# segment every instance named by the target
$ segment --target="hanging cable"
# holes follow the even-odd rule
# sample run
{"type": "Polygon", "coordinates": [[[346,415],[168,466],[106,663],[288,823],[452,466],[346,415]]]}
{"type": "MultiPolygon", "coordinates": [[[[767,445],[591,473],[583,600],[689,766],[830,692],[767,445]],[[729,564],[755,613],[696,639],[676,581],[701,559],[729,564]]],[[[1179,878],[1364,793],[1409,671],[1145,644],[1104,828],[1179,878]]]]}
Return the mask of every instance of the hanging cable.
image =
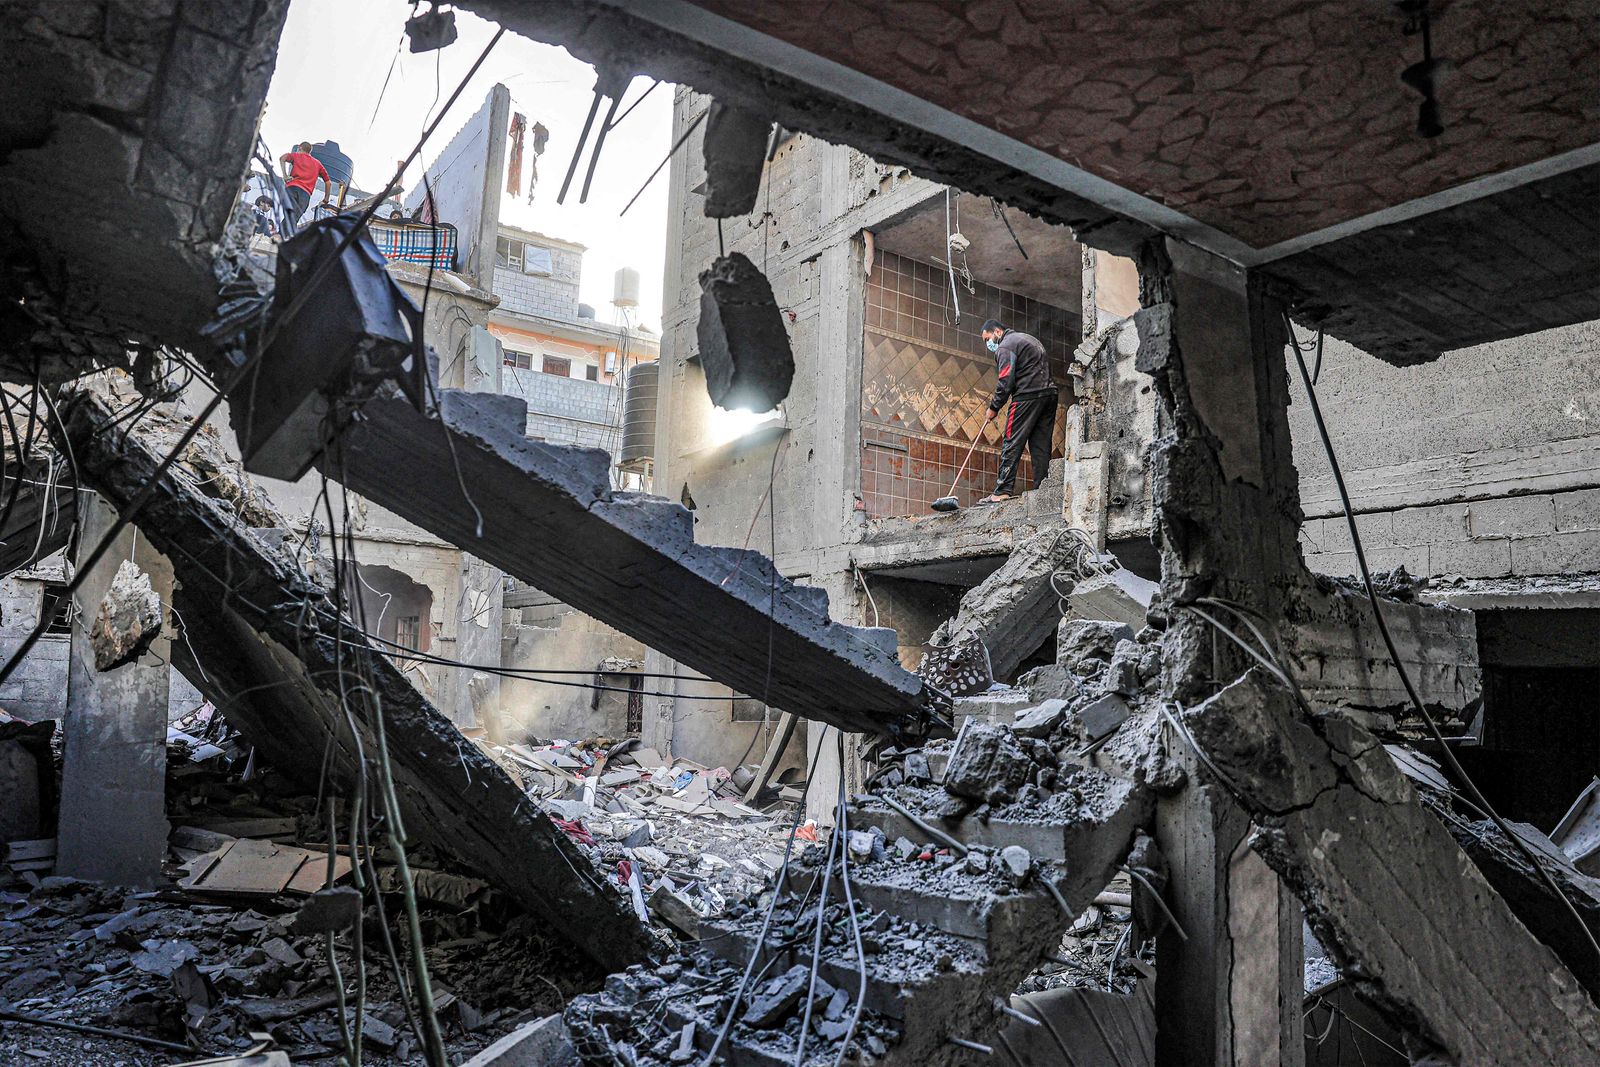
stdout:
{"type": "MultiPolygon", "coordinates": [[[[1297,342],[1291,346],[1305,388],[1316,428],[1337,487],[1364,588],[1382,640],[1414,710],[1424,723],[1441,752],[1452,774],[1464,787],[1473,803],[1489,815],[1497,828],[1518,851],[1554,896],[1561,901],[1599,959],[1600,944],[1572,901],[1526,843],[1496,811],[1461,764],[1421,699],[1385,620],[1371,575],[1349,494],[1303,353],[1297,342]]],[[[1291,342],[1296,340],[1293,324],[1286,310],[1283,315],[1283,323],[1291,342]]]]}

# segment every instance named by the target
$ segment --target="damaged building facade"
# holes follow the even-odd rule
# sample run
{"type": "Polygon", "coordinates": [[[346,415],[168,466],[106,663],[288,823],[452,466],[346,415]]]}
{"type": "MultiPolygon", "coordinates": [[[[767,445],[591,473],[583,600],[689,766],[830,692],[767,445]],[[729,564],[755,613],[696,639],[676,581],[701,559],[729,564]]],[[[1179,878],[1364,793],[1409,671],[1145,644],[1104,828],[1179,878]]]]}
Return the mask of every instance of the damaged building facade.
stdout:
{"type": "MultiPolygon", "coordinates": [[[[1600,42],[1584,6],[1312,3],[1271,16],[1174,4],[897,4],[463,0],[459,7],[593,63],[602,132],[640,74],[675,86],[665,305],[648,444],[556,437],[539,388],[507,385],[509,369],[585,387],[647,367],[648,341],[550,302],[581,249],[498,221],[509,99],[497,88],[454,138],[483,161],[434,194],[427,226],[455,225],[460,257],[444,272],[386,261],[361,207],[312,223],[263,263],[240,238],[243,181],[285,4],[180,4],[14,4],[0,22],[27,72],[0,161],[7,262],[5,561],[15,575],[60,550],[54,597],[77,601],[76,618],[14,613],[0,691],[46,702],[0,724],[2,787],[33,804],[7,831],[7,926],[25,947],[0,966],[0,1049],[73,1025],[204,1056],[254,1054],[600,1064],[1338,1063],[1585,1064],[1600,1058],[1600,882],[1593,691],[1600,563],[1592,422],[1600,298],[1600,42]],[[985,507],[1000,426],[981,422],[995,370],[975,327],[991,317],[1042,339],[1060,392],[1050,470],[1020,498],[985,507]],[[578,688],[546,722],[606,739],[572,746],[477,733],[494,657],[512,685],[578,688]],[[93,234],[23,209],[43,173],[71,173],[158,253],[137,271],[93,234]],[[428,552],[457,569],[426,648],[388,614],[428,552]],[[173,668],[216,709],[215,755],[163,743],[173,668]],[[532,944],[556,990],[481,977],[450,954],[471,921],[473,955],[532,944]],[[600,663],[518,635],[566,606],[624,651],[600,663]],[[63,657],[74,679],[55,760],[48,693],[15,682],[63,657]],[[138,1002],[76,1006],[75,952],[138,1002]],[[200,908],[251,903],[213,947],[200,908]],[[162,889],[159,911],[115,886],[162,889]]],[[[434,10],[408,29],[414,44],[448,44],[434,10]]]]}

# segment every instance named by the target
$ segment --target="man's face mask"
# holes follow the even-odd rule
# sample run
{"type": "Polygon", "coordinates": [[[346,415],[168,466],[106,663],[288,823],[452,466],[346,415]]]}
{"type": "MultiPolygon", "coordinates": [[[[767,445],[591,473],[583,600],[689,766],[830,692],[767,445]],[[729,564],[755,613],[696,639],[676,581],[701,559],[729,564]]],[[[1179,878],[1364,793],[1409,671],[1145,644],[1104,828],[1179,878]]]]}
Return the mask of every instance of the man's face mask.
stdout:
{"type": "Polygon", "coordinates": [[[992,353],[997,352],[999,342],[995,339],[989,339],[985,342],[988,350],[992,353]]]}

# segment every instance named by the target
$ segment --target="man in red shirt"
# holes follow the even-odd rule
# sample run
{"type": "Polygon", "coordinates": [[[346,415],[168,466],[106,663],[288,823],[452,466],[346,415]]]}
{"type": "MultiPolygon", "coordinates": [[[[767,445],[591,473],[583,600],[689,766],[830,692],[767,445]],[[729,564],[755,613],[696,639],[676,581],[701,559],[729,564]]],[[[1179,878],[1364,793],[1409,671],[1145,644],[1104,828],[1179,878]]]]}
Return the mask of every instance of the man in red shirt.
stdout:
{"type": "Polygon", "coordinates": [[[280,163],[288,164],[287,191],[290,202],[291,218],[297,227],[309,204],[319,178],[324,182],[323,206],[328,203],[331,190],[331,179],[322,164],[311,153],[311,143],[305,142],[299,145],[297,151],[285,153],[280,156],[280,163]]]}

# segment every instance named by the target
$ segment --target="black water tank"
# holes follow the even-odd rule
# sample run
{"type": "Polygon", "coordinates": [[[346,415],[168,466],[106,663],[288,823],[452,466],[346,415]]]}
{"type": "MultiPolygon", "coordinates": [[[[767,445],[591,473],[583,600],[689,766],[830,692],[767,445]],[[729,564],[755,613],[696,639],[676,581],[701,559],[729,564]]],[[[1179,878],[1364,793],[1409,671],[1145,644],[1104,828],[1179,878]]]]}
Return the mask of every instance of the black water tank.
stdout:
{"type": "Polygon", "coordinates": [[[337,142],[325,141],[313,145],[310,154],[321,163],[334,183],[352,184],[353,175],[353,161],[341,151],[337,142]]]}

